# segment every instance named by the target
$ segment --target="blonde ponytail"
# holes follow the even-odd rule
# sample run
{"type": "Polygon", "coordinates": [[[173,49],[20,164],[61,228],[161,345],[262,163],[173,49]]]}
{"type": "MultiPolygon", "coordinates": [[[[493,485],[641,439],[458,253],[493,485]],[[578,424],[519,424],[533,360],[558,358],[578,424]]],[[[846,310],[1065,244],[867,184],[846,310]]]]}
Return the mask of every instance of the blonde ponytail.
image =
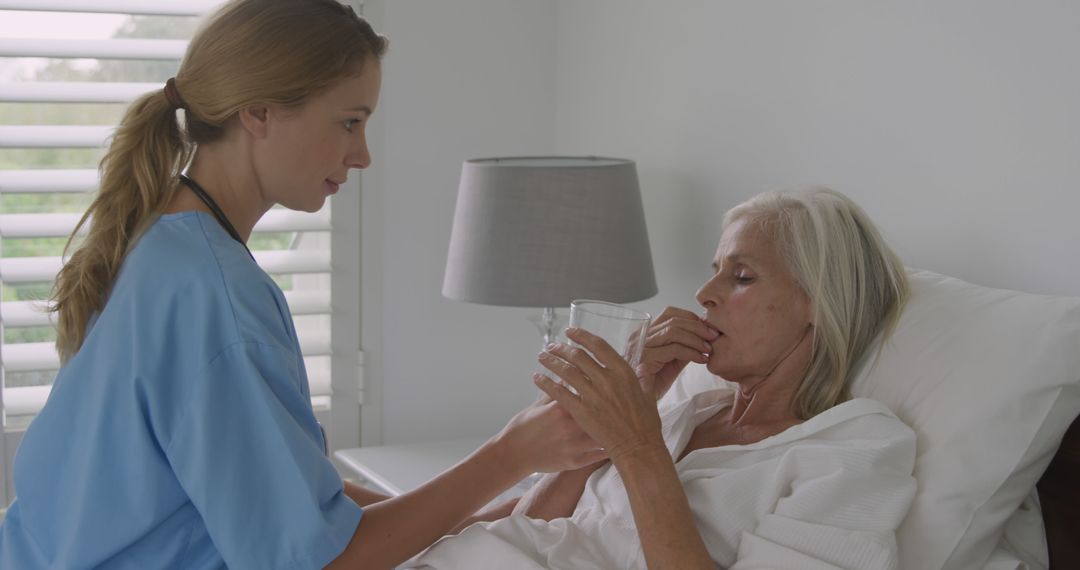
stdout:
{"type": "Polygon", "coordinates": [[[65,257],[79,231],[89,221],[89,233],[60,271],[53,289],[49,311],[57,313],[57,347],[62,363],[66,363],[82,345],[90,317],[102,309],[125,256],[139,234],[155,220],[170,201],[176,189],[176,177],[190,160],[192,149],[183,139],[174,108],[163,91],[155,91],[135,101],[125,114],[100,165],[100,187],[98,193],[67,242],[65,257]]]}
{"type": "Polygon", "coordinates": [[[197,147],[223,139],[230,121],[242,108],[255,104],[274,104],[290,107],[301,107],[309,98],[345,78],[362,74],[365,64],[377,65],[388,48],[388,41],[349,8],[334,0],[232,0],[206,21],[190,43],[176,76],[165,88],[137,99],[125,114],[100,165],[101,179],[99,193],[69,239],[65,256],[80,228],[89,222],[89,233],[59,273],[51,298],[50,311],[58,313],[56,346],[64,364],[82,347],[90,318],[104,307],[123,260],[140,235],[158,218],[178,190],[177,177],[190,162],[197,147]],[[185,109],[183,132],[177,122],[176,107],[185,109]]]}

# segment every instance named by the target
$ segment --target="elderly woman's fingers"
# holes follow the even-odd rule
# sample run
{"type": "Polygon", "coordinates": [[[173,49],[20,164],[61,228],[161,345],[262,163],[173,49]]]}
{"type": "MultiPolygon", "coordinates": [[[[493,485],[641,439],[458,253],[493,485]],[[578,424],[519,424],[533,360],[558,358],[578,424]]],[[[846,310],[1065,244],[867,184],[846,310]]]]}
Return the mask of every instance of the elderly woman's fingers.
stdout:
{"type": "MultiPolygon", "coordinates": [[[[595,360],[602,368],[613,369],[630,366],[625,359],[620,355],[602,338],[583,329],[569,327],[566,331],[567,338],[581,345],[591,353],[595,360]]],[[[586,373],[590,373],[590,370],[586,369],[586,373]]],[[[578,360],[574,360],[576,365],[578,360]]]]}
{"type": "Polygon", "coordinates": [[[699,319],[699,315],[692,311],[672,306],[668,306],[658,315],[653,320],[653,322],[662,322],[669,319],[676,318],[680,318],[699,319]]]}
{"type": "Polygon", "coordinates": [[[580,397],[572,392],[560,383],[556,382],[546,375],[534,373],[533,378],[534,384],[554,401],[560,405],[576,419],[576,412],[581,407],[580,397]]]}
{"type": "Polygon", "coordinates": [[[576,367],[590,379],[597,377],[604,372],[605,367],[599,363],[587,352],[583,348],[571,346],[566,344],[555,344],[550,346],[544,351],[567,362],[576,367]]]}
{"type": "MultiPolygon", "coordinates": [[[[592,384],[587,373],[577,366],[569,362],[563,358],[552,353],[553,348],[542,352],[538,356],[538,361],[546,368],[552,372],[575,390],[579,394],[586,392],[592,389],[592,384]]],[[[594,368],[593,375],[597,373],[594,368]]]]}
{"type": "Polygon", "coordinates": [[[700,364],[704,364],[708,362],[708,357],[699,349],[695,349],[677,344],[672,344],[650,349],[649,360],[655,366],[662,366],[673,361],[692,362],[700,364]]]}
{"type": "Polygon", "coordinates": [[[700,341],[711,341],[718,337],[719,333],[696,317],[678,317],[664,320],[657,320],[650,326],[646,341],[646,346],[664,341],[673,335],[682,334],[690,335],[700,341]]]}
{"type": "Polygon", "coordinates": [[[652,348],[676,343],[701,352],[707,352],[711,350],[711,346],[707,339],[701,336],[699,332],[695,330],[693,331],[674,323],[670,323],[650,333],[646,338],[645,348],[652,348]]]}
{"type": "MultiPolygon", "coordinates": [[[[589,391],[576,395],[544,375],[534,375],[534,381],[538,387],[553,398],[576,421],[579,426],[614,458],[646,441],[662,440],[660,433],[660,421],[655,402],[640,390],[626,389],[630,385],[638,386],[632,369],[620,358],[623,368],[617,369],[608,368],[599,374],[595,383],[585,383],[589,391]]],[[[604,352],[605,346],[579,335],[576,342],[594,344],[602,359],[617,355],[608,347],[609,353],[604,352]]]]}
{"type": "Polygon", "coordinates": [[[670,320],[678,320],[701,325],[701,329],[705,331],[711,330],[717,332],[708,323],[704,322],[700,313],[696,313],[691,311],[675,307],[667,307],[662,313],[652,320],[652,324],[663,324],[670,320]]]}

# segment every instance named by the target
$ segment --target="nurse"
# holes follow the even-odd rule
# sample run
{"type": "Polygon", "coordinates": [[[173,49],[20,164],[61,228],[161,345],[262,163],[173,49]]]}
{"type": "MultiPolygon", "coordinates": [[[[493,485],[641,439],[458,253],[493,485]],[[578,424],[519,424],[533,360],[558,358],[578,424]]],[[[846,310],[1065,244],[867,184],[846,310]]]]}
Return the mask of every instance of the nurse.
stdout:
{"type": "Polygon", "coordinates": [[[294,210],[317,212],[353,170],[371,164],[364,129],[376,107],[386,40],[348,8],[333,0],[235,0],[216,13],[192,40],[177,75],[161,89],[132,103],[101,162],[101,188],[88,213],[89,233],[59,274],[52,301],[58,320],[57,346],[63,363],[48,403],[26,432],[14,462],[15,499],[0,529],[0,569],[68,568],[384,568],[404,561],[467,519],[496,495],[532,471],[565,471],[592,463],[604,456],[563,410],[551,401],[530,405],[463,462],[413,492],[391,499],[342,481],[324,454],[324,440],[311,408],[308,383],[297,338],[282,292],[254,261],[245,243],[258,219],[277,203],[294,210]]]}

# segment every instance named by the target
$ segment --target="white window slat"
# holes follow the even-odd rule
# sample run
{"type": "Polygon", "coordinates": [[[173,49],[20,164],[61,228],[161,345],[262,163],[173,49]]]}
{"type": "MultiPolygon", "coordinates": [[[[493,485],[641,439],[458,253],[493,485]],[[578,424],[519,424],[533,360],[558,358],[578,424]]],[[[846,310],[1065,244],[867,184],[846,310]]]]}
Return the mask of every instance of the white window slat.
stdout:
{"type": "Polygon", "coordinates": [[[0,193],[71,193],[95,191],[100,183],[97,169],[35,169],[33,170],[0,170],[0,193]]]}
{"type": "Polygon", "coordinates": [[[299,338],[299,343],[301,348],[301,352],[305,357],[312,356],[329,356],[331,353],[331,339],[328,330],[319,329],[308,330],[308,334],[304,335],[299,338]]]}
{"type": "MultiPolygon", "coordinates": [[[[253,252],[256,261],[267,273],[277,274],[329,273],[331,269],[330,252],[266,250],[253,252]]],[[[62,258],[58,256],[51,257],[16,257],[0,259],[0,281],[10,284],[25,283],[52,282],[62,266],[62,258]]]]}
{"type": "Polygon", "coordinates": [[[317,413],[330,411],[331,407],[331,396],[327,395],[323,396],[317,396],[313,395],[311,399],[313,411],[317,413]]]}
{"type": "MultiPolygon", "coordinates": [[[[16,257],[0,259],[0,280],[5,284],[36,283],[41,282],[52,282],[62,266],[62,257],[16,257]]],[[[10,358],[6,353],[4,359],[10,358]]]]}
{"type": "Polygon", "coordinates": [[[51,391],[52,386],[29,386],[8,388],[4,391],[4,409],[8,416],[30,415],[35,414],[43,407],[51,391]]]}
{"type": "Polygon", "coordinates": [[[330,251],[301,251],[293,250],[287,251],[271,250],[269,251],[257,251],[253,252],[255,258],[258,263],[267,273],[278,274],[325,273],[329,273],[331,269],[330,251]]]}
{"type": "Polygon", "coordinates": [[[322,290],[298,291],[285,291],[286,300],[293,315],[306,315],[331,314],[331,301],[330,292],[324,289],[322,290]]]}
{"type": "Polygon", "coordinates": [[[109,13],[170,16],[198,16],[211,10],[221,3],[221,0],[0,0],[0,9],[30,11],[109,13]]]}
{"type": "Polygon", "coordinates": [[[53,237],[65,237],[69,235],[81,218],[81,214],[6,214],[0,216],[0,238],[30,238],[53,237]]]}
{"type": "MultiPolygon", "coordinates": [[[[69,236],[81,218],[81,214],[0,214],[0,238],[52,238],[69,236]]],[[[330,231],[330,218],[327,212],[309,213],[275,209],[267,212],[254,228],[257,233],[306,231],[330,231]]],[[[89,226],[84,225],[79,234],[84,234],[89,226]]]]}
{"type": "MultiPolygon", "coordinates": [[[[5,412],[10,416],[26,416],[38,413],[44,405],[51,391],[51,386],[28,386],[8,388],[4,393],[4,404],[5,412]]],[[[308,371],[309,383],[312,404],[316,411],[330,410],[331,381],[330,376],[330,369],[328,365],[312,364],[308,361],[317,359],[305,359],[305,367],[308,371]]]]}
{"type": "Polygon", "coordinates": [[[100,40],[16,38],[0,38],[0,57],[78,58],[144,60],[181,60],[189,43],[185,40],[119,39],[100,40]]]}
{"type": "Polygon", "coordinates": [[[330,359],[325,357],[305,357],[304,360],[309,382],[310,393],[313,397],[317,396],[330,395],[332,391],[331,384],[331,372],[330,359]]]}
{"type": "Polygon", "coordinates": [[[0,126],[0,148],[93,148],[102,147],[115,128],[111,126],[0,126]]]}
{"type": "Polygon", "coordinates": [[[19,372],[58,370],[60,361],[53,342],[36,342],[32,343],[5,344],[3,348],[3,366],[6,373],[19,372]]]}
{"type": "MultiPolygon", "coordinates": [[[[41,327],[54,325],[54,316],[46,311],[47,301],[10,301],[0,303],[0,312],[5,328],[41,327]]],[[[329,292],[324,290],[313,290],[309,291],[288,291],[284,292],[286,300],[293,315],[327,315],[331,313],[331,302],[329,292]]]]}
{"type": "MultiPolygon", "coordinates": [[[[38,413],[44,406],[51,391],[52,386],[27,386],[25,387],[15,387],[6,389],[4,393],[4,410],[8,416],[30,416],[38,413]]],[[[325,411],[330,409],[331,403],[328,378],[326,390],[317,392],[315,383],[311,382],[311,398],[313,409],[317,411],[325,411]]],[[[323,388],[320,383],[319,388],[323,388]]]]}
{"type": "MultiPolygon", "coordinates": [[[[5,390],[4,397],[4,403],[5,411],[9,417],[14,416],[29,416],[38,413],[44,406],[51,391],[51,386],[31,386],[29,387],[16,387],[5,390]]],[[[315,412],[327,411],[331,409],[331,398],[329,394],[316,395],[313,390],[311,398],[312,407],[315,412]]]]}
{"type": "Polygon", "coordinates": [[[49,326],[53,324],[50,314],[46,311],[47,303],[40,301],[10,301],[0,303],[0,312],[5,328],[49,326]]]}
{"type": "Polygon", "coordinates": [[[254,227],[254,232],[282,232],[315,231],[331,231],[330,215],[327,208],[315,213],[310,213],[280,209],[274,209],[267,212],[254,227]]]}
{"type": "Polygon", "coordinates": [[[151,83],[138,83],[64,82],[0,82],[0,102],[61,103],[128,103],[146,93],[163,88],[163,84],[151,83]]]}
{"type": "MultiPolygon", "coordinates": [[[[60,361],[53,342],[31,342],[23,343],[4,344],[3,349],[4,357],[3,366],[6,373],[57,370],[60,366],[60,361]]],[[[301,353],[306,357],[330,356],[332,345],[329,331],[319,329],[307,331],[308,333],[299,339],[301,353]]]]}

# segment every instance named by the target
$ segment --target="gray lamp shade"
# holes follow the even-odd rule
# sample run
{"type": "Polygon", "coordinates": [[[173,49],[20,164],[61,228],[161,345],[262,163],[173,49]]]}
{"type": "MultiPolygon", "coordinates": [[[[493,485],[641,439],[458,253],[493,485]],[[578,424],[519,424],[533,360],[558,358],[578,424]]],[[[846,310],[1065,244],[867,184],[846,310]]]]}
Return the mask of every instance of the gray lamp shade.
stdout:
{"type": "Polygon", "coordinates": [[[588,298],[621,303],[641,300],[656,295],[657,289],[635,165],[631,160],[590,157],[517,157],[468,160],[463,165],[442,293],[452,299],[483,304],[529,307],[566,307],[573,299],[588,298]]]}

